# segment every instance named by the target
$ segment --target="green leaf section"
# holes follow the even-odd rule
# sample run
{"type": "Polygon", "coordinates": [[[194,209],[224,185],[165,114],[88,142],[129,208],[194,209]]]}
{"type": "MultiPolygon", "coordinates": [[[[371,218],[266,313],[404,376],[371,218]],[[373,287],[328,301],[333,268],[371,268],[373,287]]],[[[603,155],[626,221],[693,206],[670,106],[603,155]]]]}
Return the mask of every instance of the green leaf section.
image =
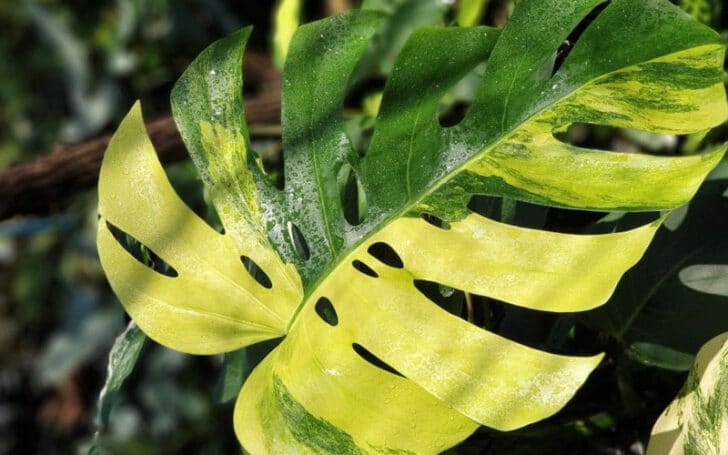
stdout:
{"type": "Polygon", "coordinates": [[[560,2],[540,0],[520,3],[506,29],[425,27],[415,32],[402,49],[387,83],[370,147],[364,157],[355,152],[346,133],[342,110],[347,87],[382,17],[378,12],[354,11],[299,27],[290,45],[282,87],[285,190],[278,192],[268,183],[249,144],[242,109],[240,63],[248,29],[217,42],[200,55],[175,86],[172,99],[175,119],[226,229],[223,235],[212,230],[186,208],[171,190],[144,131],[137,105],[111,141],[101,172],[99,248],[103,267],[128,312],[154,340],[190,354],[222,352],[286,334],[284,340],[257,366],[244,385],[235,408],[235,430],[251,453],[438,453],[468,436],[480,424],[507,431],[543,419],[562,408],[602,358],[555,355],[524,346],[451,315],[419,291],[415,282],[424,280],[493,298],[536,311],[575,312],[597,307],[608,299],[622,274],[639,260],[663,219],[623,232],[598,235],[571,235],[517,227],[472,213],[467,204],[474,194],[492,194],[539,204],[602,210],[661,210],[683,205],[723,154],[723,146],[699,155],[676,158],[586,150],[558,141],[553,134],[578,121],[664,133],[692,133],[717,125],[727,117],[721,69],[723,49],[720,38],[667,3],[617,0],[608,3],[556,69],[557,47],[601,1],[560,2]],[[440,100],[458,81],[487,59],[487,68],[473,104],[461,124],[444,129],[437,120],[440,100]],[[140,241],[179,273],[176,277],[163,276],[136,261],[110,236],[106,221],[140,241]],[[366,218],[354,226],[345,219],[340,173],[352,172],[367,200],[366,218]],[[240,261],[246,256],[271,280],[269,288],[254,279],[240,261]],[[626,24],[628,15],[641,21],[626,24]]]}
{"type": "Polygon", "coordinates": [[[679,395],[662,414],[654,425],[646,455],[680,455],[684,454],[721,455],[728,451],[728,380],[728,332],[712,339],[701,348],[686,383],[679,395]]]}

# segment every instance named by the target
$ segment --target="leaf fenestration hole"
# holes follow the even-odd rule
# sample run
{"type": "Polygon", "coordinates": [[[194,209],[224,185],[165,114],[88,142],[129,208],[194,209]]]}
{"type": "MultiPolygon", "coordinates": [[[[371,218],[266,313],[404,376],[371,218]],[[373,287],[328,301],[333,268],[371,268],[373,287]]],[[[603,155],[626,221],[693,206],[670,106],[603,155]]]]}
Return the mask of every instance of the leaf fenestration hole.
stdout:
{"type": "Polygon", "coordinates": [[[395,369],[372,353],[361,345],[357,343],[353,343],[352,347],[355,353],[359,355],[362,359],[375,367],[395,375],[402,377],[405,377],[395,369]]]}
{"type": "Polygon", "coordinates": [[[466,319],[464,291],[445,286],[435,282],[419,279],[413,281],[414,287],[426,298],[451,314],[457,317],[466,319]]]}
{"type": "Polygon", "coordinates": [[[673,155],[678,154],[681,145],[687,140],[688,135],[679,135],[661,134],[635,129],[614,127],[610,125],[576,122],[561,130],[554,132],[554,138],[565,144],[587,149],[619,152],[624,153],[641,153],[655,155],[673,155]]]}
{"type": "Polygon", "coordinates": [[[465,117],[472,103],[469,102],[458,100],[451,103],[445,104],[441,104],[438,114],[438,121],[441,127],[448,128],[458,125],[465,117]]]}
{"type": "Polygon", "coordinates": [[[368,251],[369,254],[377,259],[384,264],[394,268],[402,269],[404,265],[403,261],[394,249],[389,244],[382,242],[377,242],[368,247],[368,251]]]}
{"type": "Polygon", "coordinates": [[[609,212],[590,210],[582,210],[543,206],[522,201],[515,201],[510,218],[504,220],[502,214],[503,198],[487,195],[472,195],[467,207],[475,214],[506,224],[524,228],[571,234],[597,234],[615,232],[623,232],[653,222],[660,217],[660,212],[609,212]]]}
{"type": "Polygon", "coordinates": [[[297,225],[289,221],[287,224],[287,228],[290,240],[296,253],[301,259],[306,260],[310,259],[310,252],[308,244],[305,238],[301,232],[297,225]]]}
{"type": "Polygon", "coordinates": [[[344,218],[351,226],[356,226],[362,223],[365,219],[368,208],[366,194],[362,184],[359,180],[357,175],[350,165],[346,164],[340,168],[337,178],[344,218]]]}
{"type": "Polygon", "coordinates": [[[587,29],[608,6],[611,2],[611,0],[606,0],[593,8],[577,25],[557,49],[555,53],[554,61],[550,76],[552,77],[556,74],[563,64],[573,48],[581,36],[587,29]]]}
{"type": "Polygon", "coordinates": [[[434,215],[427,213],[422,213],[420,216],[423,220],[432,225],[441,229],[448,230],[451,228],[449,223],[434,215]]]}
{"type": "Polygon", "coordinates": [[[319,317],[328,324],[335,327],[338,323],[338,316],[334,307],[331,301],[326,297],[320,297],[315,305],[315,310],[319,317]]]}
{"type": "Polygon", "coordinates": [[[486,67],[485,63],[481,62],[467,73],[449,89],[439,101],[438,108],[438,121],[441,127],[448,128],[455,126],[462,122],[469,110],[476,95],[478,86],[480,86],[486,67]]]}
{"type": "Polygon", "coordinates": [[[352,265],[355,269],[364,274],[374,278],[378,278],[378,274],[371,268],[360,260],[353,260],[352,265]]]}
{"type": "Polygon", "coordinates": [[[256,281],[262,286],[267,289],[272,289],[272,283],[269,277],[252,259],[247,256],[243,255],[241,259],[245,269],[255,281],[256,281]]]}
{"type": "Polygon", "coordinates": [[[107,221],[106,225],[109,230],[117,242],[130,254],[139,262],[156,272],[169,277],[175,277],[179,276],[178,272],[169,264],[161,259],[156,253],[129,234],[107,221]]]}

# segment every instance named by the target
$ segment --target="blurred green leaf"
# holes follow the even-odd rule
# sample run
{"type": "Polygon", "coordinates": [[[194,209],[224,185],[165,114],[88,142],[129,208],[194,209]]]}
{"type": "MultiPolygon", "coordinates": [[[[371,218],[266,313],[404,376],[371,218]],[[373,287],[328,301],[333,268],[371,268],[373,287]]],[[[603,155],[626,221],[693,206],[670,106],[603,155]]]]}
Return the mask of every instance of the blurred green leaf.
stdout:
{"type": "Polygon", "coordinates": [[[386,75],[390,73],[397,55],[412,32],[418,27],[426,25],[433,25],[442,21],[447,8],[446,2],[439,0],[365,0],[362,5],[362,9],[381,12],[384,16],[380,24],[377,32],[371,40],[368,48],[360,60],[351,78],[352,85],[359,83],[376,72],[386,75]]]}
{"type": "Polygon", "coordinates": [[[641,342],[631,344],[627,352],[632,359],[644,364],[675,371],[688,371],[694,360],[694,355],[686,354],[657,344],[641,342]]]}
{"type": "Polygon", "coordinates": [[[723,4],[722,0],[679,0],[679,6],[699,21],[708,25],[717,26],[720,22],[723,4]]]}
{"type": "Polygon", "coordinates": [[[694,290],[705,293],[728,297],[728,265],[722,264],[700,264],[687,267],[679,271],[679,280],[686,286],[694,290]]]}
{"type": "Polygon", "coordinates": [[[113,307],[100,311],[90,312],[86,306],[82,307],[83,313],[79,315],[81,321],[79,325],[73,329],[53,335],[37,367],[38,376],[44,385],[56,384],[65,378],[70,372],[103,348],[108,348],[107,342],[110,333],[114,331],[120,323],[121,314],[113,307]]]}

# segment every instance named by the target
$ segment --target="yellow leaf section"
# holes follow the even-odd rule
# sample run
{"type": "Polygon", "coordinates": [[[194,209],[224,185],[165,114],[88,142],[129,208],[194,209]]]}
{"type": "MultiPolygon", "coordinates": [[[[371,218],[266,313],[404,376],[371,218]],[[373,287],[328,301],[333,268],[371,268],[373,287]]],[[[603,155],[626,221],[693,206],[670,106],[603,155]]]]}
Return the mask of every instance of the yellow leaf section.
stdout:
{"type": "Polygon", "coordinates": [[[285,340],[253,374],[244,387],[236,407],[235,421],[239,438],[252,453],[271,453],[301,444],[312,444],[311,453],[325,453],[329,443],[338,448],[337,453],[373,453],[405,447],[417,453],[437,453],[467,437],[477,423],[507,432],[553,415],[567,403],[603,356],[577,357],[556,355],[529,348],[477,327],[444,311],[418,291],[413,280],[424,278],[502,299],[507,296],[516,303],[538,310],[579,311],[601,304],[609,295],[622,273],[637,261],[657,229],[660,221],[623,233],[583,236],[544,232],[510,226],[472,214],[446,230],[435,227],[420,218],[398,218],[347,256],[311,294],[285,340]],[[377,241],[389,244],[404,263],[402,268],[388,266],[366,252],[377,241]],[[404,376],[399,376],[368,363],[353,349],[356,343],[404,376]],[[315,310],[320,298],[329,299],[337,315],[335,323],[325,321],[315,310]],[[285,406],[275,401],[277,380],[296,406],[285,406]],[[360,261],[378,276],[373,277],[358,270],[353,261],[360,261]]]}
{"type": "Polygon", "coordinates": [[[659,226],[661,220],[629,231],[596,235],[572,235],[517,227],[497,222],[472,213],[461,221],[453,222],[448,230],[436,227],[419,218],[403,218],[396,220],[373,238],[371,242],[383,241],[393,247],[403,260],[411,279],[422,279],[439,283],[535,310],[559,312],[585,311],[601,305],[608,300],[622,275],[639,261],[659,226]]]}
{"type": "MultiPolygon", "coordinates": [[[[203,121],[199,123],[202,147],[206,150],[211,161],[206,168],[209,175],[211,197],[217,207],[218,213],[227,233],[236,243],[236,249],[252,259],[270,277],[284,283],[287,288],[301,288],[299,276],[294,264],[289,263],[282,266],[276,252],[270,245],[266,236],[266,226],[261,209],[262,205],[257,196],[258,192],[253,173],[247,168],[248,152],[245,141],[239,131],[230,131],[221,124],[203,121]]],[[[292,314],[300,301],[300,297],[296,300],[278,300],[269,305],[280,306],[275,311],[287,318],[292,314]]]]}
{"type": "Polygon", "coordinates": [[[460,0],[457,7],[456,18],[456,22],[463,27],[469,27],[478,25],[482,18],[490,1],[488,0],[460,0]]]}
{"type": "Polygon", "coordinates": [[[681,455],[685,453],[707,455],[723,455],[728,453],[728,332],[714,338],[704,345],[698,353],[686,385],[676,400],[672,402],[658,419],[653,428],[646,455],[681,455]]]}
{"type": "Polygon", "coordinates": [[[246,242],[242,246],[249,249],[264,250],[270,254],[270,249],[260,248],[265,242],[263,234],[258,230],[251,231],[247,226],[263,226],[262,216],[257,197],[257,191],[252,173],[247,169],[247,149],[245,141],[240,132],[227,130],[222,124],[202,121],[199,124],[201,142],[202,146],[214,161],[208,165],[207,170],[212,184],[210,188],[212,199],[216,201],[220,211],[219,215],[227,231],[244,231],[244,233],[254,235],[241,235],[241,241],[246,242]]]}
{"type": "Polygon", "coordinates": [[[284,264],[275,256],[257,254],[265,245],[253,244],[251,250],[241,249],[231,237],[215,231],[193,213],[178,197],[168,181],[146,132],[139,102],[131,110],[111,140],[102,165],[99,182],[99,205],[98,248],[101,262],[112,287],[133,320],[154,340],[173,349],[194,354],[208,354],[229,351],[263,340],[282,336],[292,309],[302,299],[302,287],[294,269],[284,264]],[[107,227],[107,222],[127,233],[149,248],[179,273],[177,277],[164,276],[138,262],[117,242],[107,227]],[[241,261],[243,254],[253,258],[273,282],[270,289],[263,287],[246,272],[241,261]]]}
{"type": "Polygon", "coordinates": [[[351,344],[352,335],[348,328],[330,327],[312,311],[302,316],[304,320],[254,371],[244,385],[236,404],[234,420],[236,433],[246,450],[253,454],[283,453],[354,454],[400,453],[437,454],[466,438],[478,427],[477,423],[462,415],[409,380],[370,365],[354,352],[351,344]]]}
{"type": "MultiPolygon", "coordinates": [[[[704,177],[718,162],[725,152],[726,146],[715,148],[701,155],[682,157],[666,157],[609,152],[580,148],[558,141],[553,133],[575,122],[602,124],[668,134],[692,133],[724,122],[728,114],[723,84],[710,72],[722,66],[724,50],[723,45],[707,45],[679,52],[603,76],[574,91],[571,95],[533,117],[465,168],[482,176],[499,177],[509,185],[542,197],[546,202],[565,206],[600,209],[642,210],[646,207],[670,209],[684,204],[695,194],[704,177]]],[[[558,89],[561,82],[556,81],[553,88],[558,89]]]]}
{"type": "Polygon", "coordinates": [[[275,63],[279,68],[283,68],[291,40],[300,23],[301,7],[301,0],[280,0],[275,11],[273,46],[273,51],[275,63]]]}

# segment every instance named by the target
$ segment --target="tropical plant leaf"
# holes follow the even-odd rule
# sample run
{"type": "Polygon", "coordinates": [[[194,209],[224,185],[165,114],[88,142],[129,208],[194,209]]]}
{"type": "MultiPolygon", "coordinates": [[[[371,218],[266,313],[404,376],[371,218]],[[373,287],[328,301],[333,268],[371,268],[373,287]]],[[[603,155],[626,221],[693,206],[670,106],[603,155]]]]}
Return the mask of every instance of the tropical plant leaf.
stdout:
{"type": "Polygon", "coordinates": [[[627,231],[598,235],[572,235],[518,227],[477,215],[467,207],[472,195],[489,194],[540,204],[596,210],[663,210],[684,204],[725,151],[721,146],[695,156],[672,158],[581,149],[557,140],[552,134],[578,121],[673,134],[697,132],[723,122],[727,113],[721,72],[724,48],[719,37],[667,3],[631,0],[559,2],[542,0],[521,3],[503,32],[487,28],[422,28],[413,33],[399,55],[386,86],[370,146],[364,158],[355,152],[344,130],[343,107],[347,84],[377,27],[381,14],[357,10],[299,27],[289,48],[282,90],[285,189],[279,192],[268,182],[249,144],[242,108],[240,63],[248,29],[211,45],[186,71],[171,94],[175,119],[226,229],[218,234],[193,215],[172,192],[144,132],[138,105],[134,108],[110,143],[100,177],[99,253],[107,275],[128,312],[152,338],[172,348],[193,353],[221,352],[285,334],[285,339],[254,369],[236,403],[235,429],[245,448],[254,453],[437,453],[465,438],[480,424],[507,431],[547,417],[562,408],[602,358],[552,354],[518,344],[448,313],[419,291],[416,283],[426,281],[487,296],[534,311],[571,312],[598,307],[608,299],[621,275],[640,259],[662,219],[627,231]],[[487,68],[480,89],[464,121],[446,129],[437,120],[439,101],[454,84],[487,59],[487,68]],[[177,277],[165,277],[135,261],[108,233],[107,222],[136,238],[176,271],[177,277]],[[365,201],[354,220],[346,216],[341,173],[353,178],[365,201]],[[596,8],[598,13],[565,59],[556,52],[566,37],[596,8]],[[251,260],[269,280],[260,282],[245,271],[240,257],[251,260]],[[626,24],[623,17],[640,17],[640,22],[626,24]]]}
{"type": "Polygon", "coordinates": [[[719,455],[728,453],[728,333],[724,333],[706,343],[699,351],[686,383],[679,395],[667,408],[654,425],[647,451],[647,455],[677,455],[686,454],[719,455]]]}

